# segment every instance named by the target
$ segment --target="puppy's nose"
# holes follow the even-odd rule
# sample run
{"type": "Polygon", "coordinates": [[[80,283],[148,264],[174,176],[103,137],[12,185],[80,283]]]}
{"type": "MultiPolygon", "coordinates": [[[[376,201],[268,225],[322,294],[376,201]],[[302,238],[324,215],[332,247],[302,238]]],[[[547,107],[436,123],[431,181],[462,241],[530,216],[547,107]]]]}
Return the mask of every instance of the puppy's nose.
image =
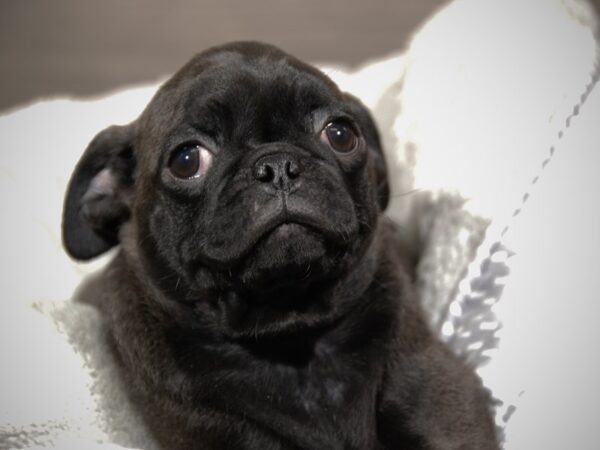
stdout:
{"type": "Polygon", "coordinates": [[[297,160],[291,155],[284,153],[278,153],[264,156],[257,161],[253,168],[253,175],[256,180],[265,183],[269,183],[279,190],[285,190],[289,189],[293,181],[301,175],[301,168],[297,160]]]}

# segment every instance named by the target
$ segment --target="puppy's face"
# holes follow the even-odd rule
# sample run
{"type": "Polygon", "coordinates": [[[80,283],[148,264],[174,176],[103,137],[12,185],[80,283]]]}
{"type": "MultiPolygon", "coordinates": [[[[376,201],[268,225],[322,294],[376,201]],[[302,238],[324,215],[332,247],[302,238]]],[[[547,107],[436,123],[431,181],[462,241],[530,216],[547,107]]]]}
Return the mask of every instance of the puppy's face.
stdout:
{"type": "Polygon", "coordinates": [[[211,308],[221,324],[242,334],[251,329],[256,334],[258,317],[265,328],[273,330],[314,319],[335,307],[318,295],[336,285],[363,257],[372,239],[378,214],[388,200],[385,167],[375,127],[366,109],[356,100],[343,93],[323,74],[270,46],[253,43],[238,43],[212,49],[194,58],[159,90],[140,118],[130,126],[106,129],[91,143],[74,173],[66,200],[63,227],[66,248],[73,257],[88,260],[120,242],[130,257],[138,260],[146,276],[176,302],[211,308]]]}

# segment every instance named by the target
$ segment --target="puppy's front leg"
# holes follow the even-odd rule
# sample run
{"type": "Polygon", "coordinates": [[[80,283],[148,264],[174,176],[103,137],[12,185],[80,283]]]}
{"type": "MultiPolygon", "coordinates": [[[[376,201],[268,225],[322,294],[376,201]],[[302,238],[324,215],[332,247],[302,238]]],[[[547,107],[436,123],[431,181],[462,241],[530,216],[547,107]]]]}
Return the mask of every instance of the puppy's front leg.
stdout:
{"type": "Polygon", "coordinates": [[[388,368],[380,398],[377,421],[378,437],[383,449],[390,450],[408,449],[415,450],[499,450],[494,426],[489,409],[490,401],[488,392],[484,389],[476,375],[460,360],[440,343],[435,342],[425,348],[410,354],[397,355],[392,364],[388,368]]]}

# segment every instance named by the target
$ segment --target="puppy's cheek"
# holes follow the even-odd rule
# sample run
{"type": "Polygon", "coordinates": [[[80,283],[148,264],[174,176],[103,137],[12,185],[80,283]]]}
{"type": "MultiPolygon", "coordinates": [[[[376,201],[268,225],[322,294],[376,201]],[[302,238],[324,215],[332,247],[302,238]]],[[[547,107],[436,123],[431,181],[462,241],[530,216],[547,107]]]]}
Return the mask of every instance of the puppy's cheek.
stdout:
{"type": "Polygon", "coordinates": [[[353,191],[353,202],[355,206],[357,220],[361,228],[361,234],[371,234],[374,230],[380,213],[377,201],[377,189],[376,180],[364,171],[350,179],[350,184],[355,187],[353,191]]]}
{"type": "Polygon", "coordinates": [[[137,209],[135,214],[137,229],[137,244],[139,248],[139,252],[144,261],[146,267],[158,278],[170,280],[180,278],[184,272],[185,262],[181,254],[181,236],[188,234],[176,220],[177,215],[159,199],[153,198],[147,201],[137,209]]]}
{"type": "Polygon", "coordinates": [[[344,173],[349,174],[351,177],[359,175],[364,169],[368,161],[368,149],[365,142],[361,142],[356,150],[350,153],[344,154],[345,153],[336,154],[338,161],[344,173]]]}

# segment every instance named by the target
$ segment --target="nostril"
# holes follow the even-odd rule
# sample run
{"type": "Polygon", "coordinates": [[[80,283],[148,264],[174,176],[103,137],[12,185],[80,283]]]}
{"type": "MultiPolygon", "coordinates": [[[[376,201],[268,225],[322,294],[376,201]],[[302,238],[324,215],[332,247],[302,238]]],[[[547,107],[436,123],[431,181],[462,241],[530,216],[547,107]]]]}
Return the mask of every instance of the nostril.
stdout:
{"type": "Polygon", "coordinates": [[[253,174],[254,178],[259,181],[264,182],[270,182],[274,180],[275,176],[275,172],[273,168],[269,164],[263,163],[264,164],[259,164],[254,167],[253,174]]]}
{"type": "Polygon", "coordinates": [[[277,189],[281,189],[286,190],[290,188],[290,183],[295,181],[301,174],[303,170],[297,159],[287,153],[283,153],[267,154],[254,163],[252,170],[252,175],[255,180],[265,184],[271,184],[277,189]]]}
{"type": "Polygon", "coordinates": [[[292,160],[285,163],[285,172],[290,179],[294,179],[298,177],[300,174],[300,169],[299,164],[292,160]]]}

